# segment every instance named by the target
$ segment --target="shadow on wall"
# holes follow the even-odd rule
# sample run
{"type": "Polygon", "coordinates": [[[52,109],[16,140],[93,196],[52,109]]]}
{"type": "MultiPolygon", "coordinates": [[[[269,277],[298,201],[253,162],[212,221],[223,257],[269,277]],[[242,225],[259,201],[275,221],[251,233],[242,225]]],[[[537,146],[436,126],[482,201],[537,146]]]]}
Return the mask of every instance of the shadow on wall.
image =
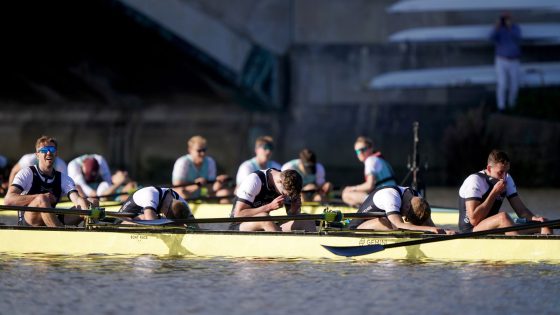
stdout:
{"type": "Polygon", "coordinates": [[[507,152],[511,161],[511,167],[510,172],[515,180],[517,185],[526,187],[533,186],[560,187],[560,182],[555,179],[560,171],[560,167],[557,158],[560,154],[560,122],[538,120],[519,115],[519,108],[508,114],[493,113],[488,107],[481,106],[470,110],[457,117],[455,124],[447,129],[443,140],[445,152],[447,185],[460,185],[468,175],[481,170],[486,166],[488,153],[493,149],[500,149],[507,152]]]}

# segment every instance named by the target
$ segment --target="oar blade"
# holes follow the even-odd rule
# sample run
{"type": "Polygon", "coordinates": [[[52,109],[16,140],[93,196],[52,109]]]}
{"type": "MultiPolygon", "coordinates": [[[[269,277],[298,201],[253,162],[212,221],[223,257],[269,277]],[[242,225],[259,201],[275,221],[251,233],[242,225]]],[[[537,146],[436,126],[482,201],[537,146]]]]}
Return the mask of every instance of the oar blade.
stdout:
{"type": "Polygon", "coordinates": [[[131,222],[142,225],[153,226],[159,226],[172,224],[176,223],[172,220],[171,220],[164,218],[160,218],[162,219],[146,220],[130,220],[130,222],[131,222]]]}
{"type": "Polygon", "coordinates": [[[383,245],[373,244],[374,245],[354,246],[337,246],[321,245],[325,248],[332,253],[339,256],[349,257],[366,255],[382,251],[385,249],[383,245]]]}

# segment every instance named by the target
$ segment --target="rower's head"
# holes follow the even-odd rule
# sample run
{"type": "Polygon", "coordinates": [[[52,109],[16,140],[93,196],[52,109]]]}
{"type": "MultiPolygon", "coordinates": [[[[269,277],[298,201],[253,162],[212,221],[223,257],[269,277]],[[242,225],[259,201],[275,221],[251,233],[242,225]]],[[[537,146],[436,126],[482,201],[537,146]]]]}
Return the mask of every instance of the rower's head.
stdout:
{"type": "Polygon", "coordinates": [[[291,198],[291,199],[295,199],[299,198],[302,189],[303,183],[301,175],[295,170],[289,169],[290,170],[285,170],[281,172],[280,177],[281,193],[291,198]]]}
{"type": "Polygon", "coordinates": [[[510,161],[508,155],[503,151],[497,150],[493,150],[489,153],[487,164],[486,171],[489,176],[495,179],[504,180],[506,177],[510,167],[510,161]]]}
{"type": "Polygon", "coordinates": [[[505,27],[510,27],[512,23],[512,16],[510,12],[506,11],[500,14],[500,26],[505,27]]]}
{"type": "Polygon", "coordinates": [[[57,140],[53,137],[43,135],[37,139],[35,146],[35,153],[40,165],[44,164],[48,166],[54,166],[55,159],[57,155],[57,140]]]}
{"type": "Polygon", "coordinates": [[[316,172],[316,165],[317,161],[315,153],[309,149],[305,148],[299,154],[299,158],[303,167],[304,172],[307,174],[315,174],[316,172]]]}
{"type": "Polygon", "coordinates": [[[82,171],[86,182],[91,183],[96,182],[99,176],[99,164],[97,160],[92,156],[85,158],[82,163],[82,171]]]}
{"type": "Polygon", "coordinates": [[[261,136],[256,139],[255,144],[255,152],[257,159],[260,162],[265,162],[271,159],[274,147],[274,141],[272,137],[270,136],[261,136]]]}
{"type": "Polygon", "coordinates": [[[202,161],[206,155],[207,149],[207,140],[203,137],[199,135],[195,135],[188,140],[188,149],[187,147],[188,152],[192,159],[196,162],[202,161]]]}
{"type": "Polygon", "coordinates": [[[373,153],[373,142],[370,138],[363,136],[359,136],[356,140],[354,145],[354,149],[357,156],[360,161],[363,162],[373,153]]]}
{"type": "Polygon", "coordinates": [[[430,218],[431,213],[431,209],[427,201],[423,197],[414,196],[411,200],[411,206],[406,216],[406,220],[412,224],[417,225],[423,225],[426,220],[430,218]]]}
{"type": "Polygon", "coordinates": [[[190,212],[188,207],[187,204],[182,201],[173,199],[175,200],[172,200],[170,205],[166,209],[162,209],[162,211],[166,218],[171,219],[188,219],[189,217],[190,212]]]}

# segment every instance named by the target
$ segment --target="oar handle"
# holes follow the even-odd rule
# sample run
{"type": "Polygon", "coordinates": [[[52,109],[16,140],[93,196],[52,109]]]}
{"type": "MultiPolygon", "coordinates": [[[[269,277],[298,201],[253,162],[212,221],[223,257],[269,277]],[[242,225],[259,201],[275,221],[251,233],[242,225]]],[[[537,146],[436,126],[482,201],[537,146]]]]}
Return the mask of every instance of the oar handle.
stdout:
{"type": "Polygon", "coordinates": [[[96,208],[89,210],[76,209],[54,208],[29,207],[25,206],[16,206],[2,205],[0,207],[0,211],[23,211],[49,213],[68,215],[88,216],[97,218],[110,217],[121,217],[130,218],[138,216],[135,213],[106,211],[104,208],[96,208]]]}

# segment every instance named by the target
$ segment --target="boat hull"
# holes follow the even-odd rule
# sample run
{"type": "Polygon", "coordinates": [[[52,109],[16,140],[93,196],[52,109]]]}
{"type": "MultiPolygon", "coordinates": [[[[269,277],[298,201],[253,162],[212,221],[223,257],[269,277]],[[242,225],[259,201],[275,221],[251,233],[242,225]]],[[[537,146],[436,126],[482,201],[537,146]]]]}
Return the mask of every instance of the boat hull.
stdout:
{"type": "MultiPolygon", "coordinates": [[[[375,233],[371,232],[322,234],[312,233],[283,233],[216,231],[186,231],[182,229],[143,229],[139,228],[102,230],[38,228],[33,228],[2,226],[0,230],[0,253],[11,254],[27,254],[34,253],[64,255],[147,255],[193,257],[222,257],[233,258],[333,260],[342,260],[347,258],[334,255],[320,245],[341,246],[357,246],[375,244],[387,244],[412,240],[428,236],[411,233],[375,233]]],[[[402,260],[471,261],[532,262],[560,263],[560,239],[556,236],[530,236],[510,237],[502,235],[469,239],[461,239],[404,247],[392,248],[372,254],[351,258],[358,260],[383,260],[387,259],[402,260]]]]}

